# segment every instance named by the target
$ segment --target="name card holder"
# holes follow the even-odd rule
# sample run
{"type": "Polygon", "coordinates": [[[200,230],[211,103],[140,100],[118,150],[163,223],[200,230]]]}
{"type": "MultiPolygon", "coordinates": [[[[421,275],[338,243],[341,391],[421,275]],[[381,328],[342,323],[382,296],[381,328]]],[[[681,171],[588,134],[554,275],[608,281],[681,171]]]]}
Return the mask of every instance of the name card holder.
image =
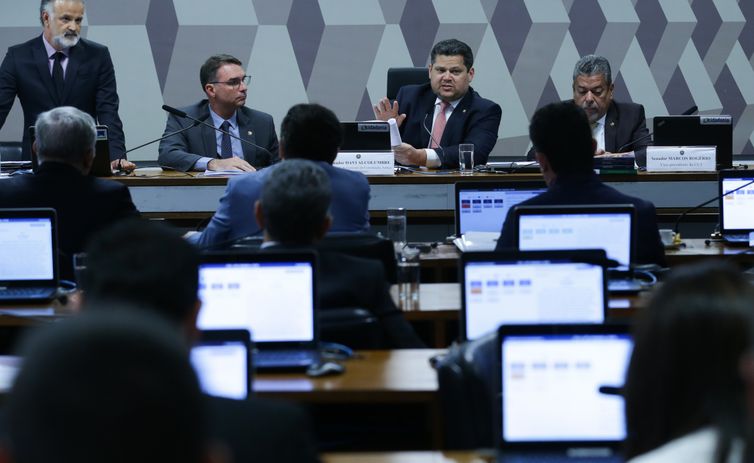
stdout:
{"type": "Polygon", "coordinates": [[[648,146],[646,154],[646,170],[649,172],[705,172],[717,170],[716,155],[716,146],[648,146]]]}
{"type": "Polygon", "coordinates": [[[392,151],[340,151],[333,163],[334,166],[358,172],[360,172],[365,175],[394,175],[394,155],[392,151]]]}

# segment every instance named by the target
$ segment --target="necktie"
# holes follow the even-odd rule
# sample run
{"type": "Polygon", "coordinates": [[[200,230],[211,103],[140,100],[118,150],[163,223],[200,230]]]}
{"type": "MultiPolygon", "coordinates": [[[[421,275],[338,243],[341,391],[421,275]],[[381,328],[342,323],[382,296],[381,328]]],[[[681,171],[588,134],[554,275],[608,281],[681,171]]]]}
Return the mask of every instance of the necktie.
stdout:
{"type": "Polygon", "coordinates": [[[52,75],[54,84],[59,98],[62,99],[64,86],[64,79],[63,70],[61,62],[65,55],[59,51],[54,54],[53,70],[52,75]]]}
{"type": "Polygon", "coordinates": [[[447,121],[445,113],[449,103],[441,100],[439,113],[435,120],[430,144],[430,148],[435,148],[439,147],[446,124],[447,121]]]}
{"type": "MultiPolygon", "coordinates": [[[[230,158],[233,156],[232,150],[231,139],[228,133],[222,133],[221,142],[221,150],[220,154],[223,159],[230,158]]],[[[221,129],[225,132],[230,132],[230,124],[228,121],[224,121],[221,125],[221,129]]]]}

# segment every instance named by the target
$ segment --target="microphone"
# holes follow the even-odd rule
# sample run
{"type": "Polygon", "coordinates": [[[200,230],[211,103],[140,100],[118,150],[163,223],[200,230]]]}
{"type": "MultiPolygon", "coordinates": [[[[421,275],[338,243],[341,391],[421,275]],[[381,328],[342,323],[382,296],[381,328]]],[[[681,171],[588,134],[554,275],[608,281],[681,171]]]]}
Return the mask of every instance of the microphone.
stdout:
{"type": "MultiPolygon", "coordinates": [[[[430,145],[435,144],[438,146],[434,148],[430,148],[430,149],[439,150],[443,153],[443,158],[444,156],[444,150],[440,145],[438,141],[434,139],[432,132],[427,126],[426,122],[429,115],[429,113],[426,113],[424,118],[422,124],[423,129],[429,134],[430,140],[430,145]]],[[[441,160],[442,162],[442,157],[441,160]]]]}
{"type": "MultiPolygon", "coordinates": [[[[650,131],[649,133],[625,144],[618,148],[617,152],[623,152],[623,148],[624,149],[648,138],[652,137],[654,132],[650,131]]],[[[686,116],[694,114],[699,108],[695,105],[681,113],[681,116],[686,116]]]]}
{"type": "Polygon", "coordinates": [[[682,213],[678,218],[675,223],[674,229],[674,233],[678,236],[680,236],[679,231],[679,227],[680,223],[684,217],[690,213],[699,209],[711,203],[729,195],[742,189],[753,184],[754,184],[754,180],[752,180],[736,188],[721,195],[719,195],[709,200],[699,204],[682,212],[682,213]]]}
{"type": "Polygon", "coordinates": [[[227,135],[241,142],[259,149],[270,155],[270,161],[272,162],[275,157],[270,151],[263,147],[252,142],[236,136],[228,131],[223,130],[212,125],[203,120],[196,119],[185,112],[173,107],[164,104],[162,107],[163,110],[180,118],[184,119],[188,119],[194,122],[193,126],[200,125],[206,126],[214,130],[227,135]]]}
{"type": "Polygon", "coordinates": [[[195,122],[191,125],[176,131],[171,132],[158,138],[142,144],[133,148],[131,148],[125,151],[124,154],[127,154],[131,152],[154,143],[161,141],[174,135],[176,135],[191,129],[201,124],[197,123],[199,122],[195,122]]]}

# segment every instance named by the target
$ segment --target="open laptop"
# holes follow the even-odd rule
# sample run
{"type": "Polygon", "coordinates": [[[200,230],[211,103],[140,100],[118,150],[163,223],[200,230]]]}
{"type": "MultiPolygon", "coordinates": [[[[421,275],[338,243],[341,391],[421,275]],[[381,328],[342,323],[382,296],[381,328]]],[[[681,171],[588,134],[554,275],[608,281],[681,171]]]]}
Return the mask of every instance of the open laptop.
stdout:
{"type": "Polygon", "coordinates": [[[502,324],[565,323],[602,323],[605,319],[607,308],[607,279],[605,266],[606,256],[603,250],[581,251],[510,251],[491,253],[465,253],[461,255],[462,310],[460,322],[462,340],[474,340],[494,331],[502,324]]]}
{"type": "Polygon", "coordinates": [[[617,452],[626,435],[623,397],[614,393],[623,387],[633,345],[628,325],[604,324],[586,324],[582,325],[503,325],[498,331],[498,398],[496,406],[496,438],[500,462],[559,461],[623,461],[617,452]]]}
{"type": "Polygon", "coordinates": [[[545,191],[547,186],[542,181],[497,182],[459,182],[455,184],[455,233],[459,240],[456,244],[461,251],[472,251],[493,250],[501,231],[504,220],[510,208],[545,191]]]}
{"type": "Polygon", "coordinates": [[[386,122],[378,121],[370,121],[366,122],[340,122],[343,133],[343,141],[338,151],[368,151],[387,152],[391,151],[389,126],[386,122]]]}
{"type": "Polygon", "coordinates": [[[0,302],[40,302],[53,300],[57,292],[58,282],[58,253],[56,212],[53,208],[32,208],[28,209],[0,209],[0,302]]]}
{"type": "Polygon", "coordinates": [[[632,279],[630,267],[633,258],[635,242],[636,212],[634,206],[630,204],[610,205],[544,206],[515,206],[513,214],[516,243],[516,248],[520,250],[553,250],[604,249],[608,259],[616,261],[618,265],[609,271],[608,291],[615,293],[634,293],[643,289],[640,282],[632,279]]]}
{"type": "Polygon", "coordinates": [[[716,146],[716,162],[719,169],[731,168],[732,164],[732,118],[728,115],[674,115],[670,116],[655,116],[653,120],[653,138],[655,146],[716,146]]]}
{"type": "Polygon", "coordinates": [[[754,182],[754,173],[747,170],[721,170],[718,177],[719,189],[719,197],[720,231],[725,241],[734,244],[749,245],[749,234],[754,231],[754,182]],[[738,188],[742,188],[734,192],[738,188]]]}
{"type": "Polygon", "coordinates": [[[252,372],[250,335],[248,330],[209,330],[201,332],[200,338],[191,348],[190,359],[199,379],[202,390],[209,395],[234,399],[246,399],[251,391],[252,372]]]}
{"type": "MultiPolygon", "coordinates": [[[[95,157],[89,175],[100,177],[108,177],[113,175],[110,156],[108,132],[108,127],[104,125],[96,125],[95,157]]],[[[30,137],[30,143],[34,144],[35,138],[35,127],[31,125],[28,129],[30,137]]],[[[32,154],[32,167],[35,173],[38,168],[38,161],[36,155],[32,154]]]]}
{"type": "Polygon", "coordinates": [[[318,335],[316,319],[317,294],[315,285],[317,271],[316,258],[314,252],[261,252],[252,254],[246,253],[221,252],[203,255],[199,271],[199,296],[202,302],[197,324],[201,330],[213,330],[244,329],[254,334],[255,349],[254,366],[258,369],[304,369],[318,362],[318,335]]]}

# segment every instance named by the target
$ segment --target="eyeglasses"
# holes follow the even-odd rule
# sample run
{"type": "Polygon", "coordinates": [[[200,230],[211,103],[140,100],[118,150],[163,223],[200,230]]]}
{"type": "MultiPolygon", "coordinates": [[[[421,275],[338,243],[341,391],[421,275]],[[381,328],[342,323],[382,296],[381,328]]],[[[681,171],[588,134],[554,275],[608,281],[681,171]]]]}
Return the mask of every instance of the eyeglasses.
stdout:
{"type": "Polygon", "coordinates": [[[227,85],[231,87],[238,88],[242,82],[246,87],[250,83],[251,77],[250,75],[244,75],[243,77],[230,79],[226,81],[213,81],[208,83],[213,84],[223,84],[227,85]]]}

